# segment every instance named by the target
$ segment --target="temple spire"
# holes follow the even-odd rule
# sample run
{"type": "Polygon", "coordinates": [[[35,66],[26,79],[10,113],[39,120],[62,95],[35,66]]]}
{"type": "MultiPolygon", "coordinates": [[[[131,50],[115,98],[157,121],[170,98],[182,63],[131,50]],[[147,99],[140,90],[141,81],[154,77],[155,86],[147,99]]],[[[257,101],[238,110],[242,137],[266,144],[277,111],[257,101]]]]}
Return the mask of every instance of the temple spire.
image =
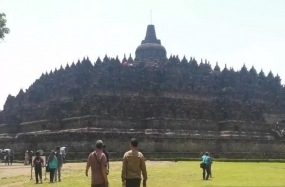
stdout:
{"type": "Polygon", "coordinates": [[[145,39],[140,43],[142,44],[149,43],[153,43],[161,45],[161,41],[156,38],[156,34],[154,25],[150,24],[152,25],[148,25],[146,34],[145,39]]]}
{"type": "Polygon", "coordinates": [[[150,12],[150,22],[152,25],[152,9],[150,12]]]}

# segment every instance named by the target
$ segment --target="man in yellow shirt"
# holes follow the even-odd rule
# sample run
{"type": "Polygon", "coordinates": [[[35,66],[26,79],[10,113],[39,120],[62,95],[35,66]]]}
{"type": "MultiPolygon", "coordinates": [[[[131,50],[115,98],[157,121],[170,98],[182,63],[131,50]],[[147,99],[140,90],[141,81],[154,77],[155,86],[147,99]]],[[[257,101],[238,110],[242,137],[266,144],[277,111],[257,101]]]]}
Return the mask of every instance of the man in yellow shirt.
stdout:
{"type": "Polygon", "coordinates": [[[146,187],[147,175],[147,173],[145,161],[143,154],[137,150],[138,144],[138,140],[134,138],[132,138],[130,144],[130,151],[126,152],[124,155],[123,159],[122,174],[122,178],[123,186],[128,187],[140,187],[141,179],[141,174],[143,177],[143,187],[146,187]]]}

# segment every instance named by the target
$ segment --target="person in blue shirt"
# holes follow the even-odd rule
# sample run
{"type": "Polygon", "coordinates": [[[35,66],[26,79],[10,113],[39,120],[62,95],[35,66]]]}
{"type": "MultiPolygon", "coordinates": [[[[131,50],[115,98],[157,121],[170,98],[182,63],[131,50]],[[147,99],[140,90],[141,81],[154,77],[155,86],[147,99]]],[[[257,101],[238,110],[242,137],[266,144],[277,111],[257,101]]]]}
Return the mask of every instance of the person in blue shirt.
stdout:
{"type": "Polygon", "coordinates": [[[203,165],[202,170],[203,168],[203,180],[208,180],[210,173],[210,169],[211,159],[208,155],[208,152],[206,152],[202,157],[202,161],[203,165]],[[207,176],[205,178],[205,176],[207,172],[207,176]]]}

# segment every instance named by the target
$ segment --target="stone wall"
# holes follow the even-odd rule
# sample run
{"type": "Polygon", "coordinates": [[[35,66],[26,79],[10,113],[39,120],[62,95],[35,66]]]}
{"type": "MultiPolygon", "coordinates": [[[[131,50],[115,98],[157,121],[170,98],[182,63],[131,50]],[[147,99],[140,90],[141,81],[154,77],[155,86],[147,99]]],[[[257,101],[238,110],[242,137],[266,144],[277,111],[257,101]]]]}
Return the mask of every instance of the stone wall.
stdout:
{"type": "Polygon", "coordinates": [[[227,155],[227,157],[240,157],[244,158],[253,157],[263,157],[265,152],[272,156],[273,152],[285,152],[285,146],[283,142],[273,141],[272,137],[269,133],[270,125],[262,122],[228,121],[222,121],[218,122],[209,120],[204,120],[172,118],[150,118],[144,120],[120,117],[103,117],[88,115],[90,116],[69,118],[61,120],[44,120],[25,123],[21,123],[17,128],[19,133],[13,133],[9,132],[10,125],[0,125],[0,148],[12,148],[18,154],[23,153],[27,150],[43,150],[48,153],[57,146],[67,146],[70,153],[70,158],[74,159],[85,158],[94,148],[96,140],[101,139],[107,144],[109,151],[113,152],[113,156],[117,158],[128,148],[129,140],[133,137],[139,138],[141,151],[146,152],[151,157],[169,158],[174,156],[179,157],[196,157],[198,153],[205,151],[215,152],[218,155],[227,155]],[[242,152],[250,152],[256,154],[241,155],[243,154],[232,154],[242,152]]]}
{"type": "MultiPolygon", "coordinates": [[[[282,158],[280,153],[285,152],[285,146],[284,142],[259,141],[241,140],[216,140],[208,139],[210,140],[180,139],[153,139],[140,137],[140,150],[145,154],[147,158],[198,158],[200,153],[206,150],[212,152],[217,159],[217,157],[224,158],[282,158]]],[[[68,159],[85,159],[92,150],[94,150],[96,140],[101,139],[108,145],[108,149],[112,154],[112,158],[122,158],[123,152],[128,150],[129,140],[128,138],[123,139],[119,138],[113,139],[105,139],[101,136],[95,136],[92,141],[52,141],[43,141],[24,143],[26,142],[18,142],[10,141],[5,143],[1,140],[0,146],[4,146],[15,149],[18,156],[24,155],[24,150],[36,150],[43,149],[47,154],[57,146],[60,145],[67,147],[68,159]]],[[[23,159],[20,156],[19,159],[23,159]]]]}

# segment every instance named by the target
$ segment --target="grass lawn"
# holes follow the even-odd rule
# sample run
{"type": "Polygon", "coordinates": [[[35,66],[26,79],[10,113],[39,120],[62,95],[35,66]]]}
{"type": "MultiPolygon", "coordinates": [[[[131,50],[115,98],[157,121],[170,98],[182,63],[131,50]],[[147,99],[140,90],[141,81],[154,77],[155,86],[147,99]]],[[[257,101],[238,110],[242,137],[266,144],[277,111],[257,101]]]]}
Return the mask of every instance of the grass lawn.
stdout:
{"type": "MultiPolygon", "coordinates": [[[[147,185],[149,187],[181,187],[220,186],[241,186],[285,186],[285,182],[284,178],[285,172],[285,164],[281,163],[253,163],[215,162],[212,166],[213,177],[208,181],[202,181],[202,171],[199,167],[199,162],[154,162],[148,161],[146,162],[148,169],[148,175],[149,179],[147,185]]],[[[49,184],[47,179],[39,186],[57,186],[64,187],[77,186],[79,187],[90,186],[90,177],[85,177],[85,163],[71,163],[64,165],[62,173],[62,182],[51,184],[49,184]]],[[[7,187],[25,186],[27,187],[34,186],[35,181],[30,181],[29,168],[27,167],[27,174],[25,175],[16,176],[15,173],[19,169],[14,169],[12,177],[2,177],[0,172],[0,186],[7,187]]],[[[122,187],[120,176],[121,162],[112,162],[109,178],[110,187],[122,187]]],[[[47,178],[49,178],[49,173],[47,173],[47,178]]]]}

